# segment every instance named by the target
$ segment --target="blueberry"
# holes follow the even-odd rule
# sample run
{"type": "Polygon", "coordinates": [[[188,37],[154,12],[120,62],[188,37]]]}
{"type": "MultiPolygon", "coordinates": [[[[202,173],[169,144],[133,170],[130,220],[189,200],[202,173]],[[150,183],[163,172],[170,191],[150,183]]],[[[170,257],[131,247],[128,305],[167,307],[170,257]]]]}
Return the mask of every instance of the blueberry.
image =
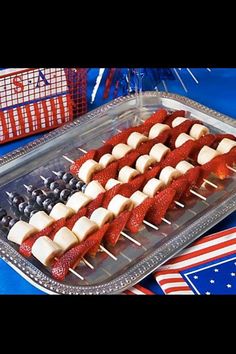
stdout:
{"type": "Polygon", "coordinates": [[[24,213],[24,209],[28,206],[28,203],[27,202],[23,202],[18,205],[18,210],[20,213],[24,213]]]}
{"type": "Polygon", "coordinates": [[[30,184],[27,188],[27,192],[30,194],[32,194],[32,192],[37,188],[35,186],[31,185],[30,184]]]}
{"type": "Polygon", "coordinates": [[[31,212],[34,210],[33,206],[28,205],[28,207],[27,205],[25,209],[24,210],[24,215],[27,217],[29,217],[31,212]]]}
{"type": "Polygon", "coordinates": [[[30,218],[36,213],[39,211],[35,209],[33,210],[32,210],[30,214],[30,218]]]}
{"type": "Polygon", "coordinates": [[[12,219],[12,217],[10,216],[4,216],[1,221],[1,224],[6,227],[10,226],[9,225],[9,223],[12,219]]]}
{"type": "Polygon", "coordinates": [[[18,205],[24,202],[24,198],[20,196],[15,196],[12,201],[12,204],[17,207],[18,207],[18,205]]]}
{"type": "Polygon", "coordinates": [[[54,195],[55,199],[59,199],[60,198],[60,194],[62,190],[61,186],[60,188],[59,186],[58,188],[54,189],[54,195]]]}
{"type": "Polygon", "coordinates": [[[69,182],[73,177],[73,175],[71,173],[67,172],[65,173],[64,174],[62,178],[65,183],[69,183],[69,182]]]}
{"type": "Polygon", "coordinates": [[[73,177],[69,182],[69,186],[73,189],[77,189],[76,184],[77,186],[78,180],[76,177],[73,177]]]}
{"type": "Polygon", "coordinates": [[[0,222],[1,220],[1,219],[7,215],[7,213],[5,209],[1,208],[0,209],[0,222]]]}
{"type": "Polygon", "coordinates": [[[32,199],[35,201],[37,197],[38,196],[43,194],[42,190],[38,189],[34,189],[36,190],[33,190],[32,195],[32,199]]]}
{"type": "Polygon", "coordinates": [[[81,181],[78,181],[76,185],[76,189],[80,191],[82,188],[84,184],[85,186],[85,183],[84,182],[80,180],[81,181]]]}
{"type": "Polygon", "coordinates": [[[52,199],[47,197],[43,202],[43,208],[46,209],[47,209],[48,205],[53,201],[52,199]]]}
{"type": "Polygon", "coordinates": [[[52,202],[47,206],[47,212],[50,213],[53,208],[55,204],[56,203],[52,202]]]}
{"type": "Polygon", "coordinates": [[[20,196],[19,193],[15,192],[10,192],[8,195],[9,198],[11,202],[12,202],[15,197],[19,197],[20,196]]]}
{"type": "Polygon", "coordinates": [[[67,189],[65,189],[61,191],[60,195],[60,199],[63,201],[67,201],[68,198],[71,194],[71,190],[67,189]]]}
{"type": "Polygon", "coordinates": [[[44,180],[44,184],[48,189],[50,185],[50,184],[54,182],[54,178],[50,177],[49,177],[44,180]]]}
{"type": "Polygon", "coordinates": [[[87,186],[88,185],[84,184],[81,189],[82,193],[85,193],[85,190],[87,186]]]}
{"type": "Polygon", "coordinates": [[[59,183],[54,181],[54,182],[51,183],[49,187],[50,189],[50,190],[54,191],[56,188],[60,187],[60,184],[59,183]]]}
{"type": "Polygon", "coordinates": [[[40,206],[42,206],[44,201],[47,199],[47,196],[43,194],[42,195],[38,195],[36,198],[36,203],[40,206]]]}
{"type": "Polygon", "coordinates": [[[13,218],[15,219],[11,219],[9,223],[9,228],[11,228],[20,220],[17,218],[13,218]]]}

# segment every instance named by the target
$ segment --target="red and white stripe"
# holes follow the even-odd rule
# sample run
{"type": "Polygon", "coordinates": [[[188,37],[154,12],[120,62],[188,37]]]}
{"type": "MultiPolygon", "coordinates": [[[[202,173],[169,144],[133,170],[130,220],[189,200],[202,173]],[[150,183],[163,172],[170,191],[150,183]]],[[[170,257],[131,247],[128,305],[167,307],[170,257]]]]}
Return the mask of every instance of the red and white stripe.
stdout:
{"type": "Polygon", "coordinates": [[[193,292],[179,272],[188,268],[200,265],[210,261],[236,253],[236,228],[232,228],[227,230],[205,237],[196,242],[192,245],[184,250],[181,254],[173,258],[164,265],[159,268],[157,272],[154,273],[156,280],[166,295],[167,294],[193,294],[193,292]]]}
{"type": "Polygon", "coordinates": [[[141,286],[142,285],[137,284],[135,285],[134,286],[129,288],[128,290],[124,291],[124,294],[131,295],[154,295],[154,293],[148,289],[141,286]]]}

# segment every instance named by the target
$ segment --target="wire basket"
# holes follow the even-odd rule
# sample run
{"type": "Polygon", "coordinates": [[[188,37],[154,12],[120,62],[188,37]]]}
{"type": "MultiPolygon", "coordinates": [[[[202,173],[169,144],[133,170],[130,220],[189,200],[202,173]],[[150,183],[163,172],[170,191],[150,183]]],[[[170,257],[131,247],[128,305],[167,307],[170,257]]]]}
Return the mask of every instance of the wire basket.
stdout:
{"type": "Polygon", "coordinates": [[[58,127],[87,112],[87,69],[83,68],[30,68],[25,69],[11,69],[0,71],[0,144],[4,143],[58,127]]]}

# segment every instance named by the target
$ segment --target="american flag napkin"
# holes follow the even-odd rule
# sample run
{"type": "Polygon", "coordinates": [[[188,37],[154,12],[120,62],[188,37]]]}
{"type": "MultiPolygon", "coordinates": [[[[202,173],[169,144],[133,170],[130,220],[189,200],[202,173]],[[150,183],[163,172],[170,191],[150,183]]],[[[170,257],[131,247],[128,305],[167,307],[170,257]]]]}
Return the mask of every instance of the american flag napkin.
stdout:
{"type": "MultiPolygon", "coordinates": [[[[185,249],[179,254],[163,265],[152,275],[161,289],[158,293],[171,294],[192,294],[215,295],[236,294],[236,228],[233,228],[204,237],[195,242],[185,249]]],[[[124,292],[127,294],[141,294],[143,295],[156,294],[145,286],[138,284],[124,292]]]]}

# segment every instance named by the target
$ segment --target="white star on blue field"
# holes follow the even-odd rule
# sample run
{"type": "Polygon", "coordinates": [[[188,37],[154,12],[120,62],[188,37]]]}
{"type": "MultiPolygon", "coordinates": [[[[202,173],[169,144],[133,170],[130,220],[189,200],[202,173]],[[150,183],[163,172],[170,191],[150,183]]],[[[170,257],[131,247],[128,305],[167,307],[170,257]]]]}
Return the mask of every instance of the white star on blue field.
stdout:
{"type": "Polygon", "coordinates": [[[206,263],[202,265],[195,267],[189,268],[181,272],[180,272],[183,277],[186,281],[194,293],[198,294],[211,295],[235,294],[236,288],[236,284],[235,269],[236,263],[235,261],[236,257],[234,254],[229,256],[223,257],[214,261],[206,263]]]}

